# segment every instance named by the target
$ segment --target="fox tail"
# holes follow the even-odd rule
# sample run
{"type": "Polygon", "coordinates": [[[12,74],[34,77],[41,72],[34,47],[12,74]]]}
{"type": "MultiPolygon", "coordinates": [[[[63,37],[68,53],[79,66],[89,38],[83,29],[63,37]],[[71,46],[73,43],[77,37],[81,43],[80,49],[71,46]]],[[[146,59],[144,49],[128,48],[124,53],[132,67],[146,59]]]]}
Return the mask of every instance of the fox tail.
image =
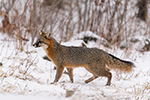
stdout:
{"type": "Polygon", "coordinates": [[[128,73],[132,71],[135,66],[134,63],[133,63],[129,61],[122,60],[110,54],[108,54],[108,58],[106,58],[110,60],[106,60],[106,62],[107,66],[111,69],[115,69],[120,71],[123,72],[127,72],[128,73]]]}

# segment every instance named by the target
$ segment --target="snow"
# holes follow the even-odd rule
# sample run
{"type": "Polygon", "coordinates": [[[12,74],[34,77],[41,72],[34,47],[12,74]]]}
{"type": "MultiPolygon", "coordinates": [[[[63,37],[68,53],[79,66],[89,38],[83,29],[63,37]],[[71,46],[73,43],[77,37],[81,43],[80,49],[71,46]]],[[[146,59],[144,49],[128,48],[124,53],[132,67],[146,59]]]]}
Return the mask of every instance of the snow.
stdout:
{"type": "MultiPolygon", "coordinates": [[[[74,41],[82,41],[86,35],[86,37],[92,37],[92,38],[96,38],[97,39],[96,42],[95,41],[91,41],[88,43],[88,47],[93,48],[93,47],[99,47],[101,43],[104,46],[111,48],[110,45],[107,40],[95,34],[97,34],[90,31],[84,31],[84,32],[82,32],[72,37],[72,38],[69,40],[74,43],[74,46],[76,46],[77,43],[74,43],[74,41]]],[[[70,44],[72,44],[71,42],[70,44]]],[[[65,44],[67,45],[66,43],[65,44]]],[[[81,44],[81,43],[78,43],[81,44]]],[[[77,46],[78,46],[78,45],[77,46]]]]}
{"type": "MultiPolygon", "coordinates": [[[[97,47],[106,50],[119,58],[132,61],[136,66],[133,72],[129,74],[120,74],[119,72],[111,71],[113,75],[112,82],[111,86],[105,86],[107,79],[103,77],[100,77],[87,84],[83,82],[93,75],[83,68],[74,68],[74,83],[70,83],[69,77],[67,74],[63,74],[60,79],[57,85],[53,84],[49,84],[55,79],[56,70],[54,70],[54,66],[55,66],[52,62],[48,61],[42,59],[42,57],[46,55],[45,51],[41,48],[33,48],[28,42],[24,47],[23,51],[15,50],[15,41],[11,40],[7,41],[1,41],[6,40],[9,36],[1,34],[0,49],[1,47],[0,56],[0,61],[3,65],[0,68],[0,100],[11,100],[9,99],[17,100],[27,100],[25,99],[32,100],[34,99],[39,100],[43,99],[46,100],[50,99],[59,100],[79,100],[77,99],[84,100],[82,99],[91,100],[91,99],[98,100],[115,100],[119,99],[124,100],[134,100],[138,99],[142,100],[146,100],[150,99],[150,86],[149,82],[150,78],[150,65],[149,60],[150,56],[150,52],[146,52],[142,53],[138,51],[134,53],[136,51],[131,51],[133,54],[128,57],[123,57],[122,54],[125,55],[123,50],[117,49],[109,49],[101,46],[97,47]],[[74,93],[70,97],[66,97],[68,91],[72,91],[74,93]]],[[[69,40],[71,41],[62,43],[63,45],[72,46],[81,46],[82,40],[69,40]]],[[[87,47],[91,47],[95,45],[94,41],[87,43],[87,47]]]]}
{"type": "Polygon", "coordinates": [[[86,45],[83,40],[76,40],[68,42],[63,42],[60,44],[67,46],[81,46],[82,48],[82,43],[86,45]]]}

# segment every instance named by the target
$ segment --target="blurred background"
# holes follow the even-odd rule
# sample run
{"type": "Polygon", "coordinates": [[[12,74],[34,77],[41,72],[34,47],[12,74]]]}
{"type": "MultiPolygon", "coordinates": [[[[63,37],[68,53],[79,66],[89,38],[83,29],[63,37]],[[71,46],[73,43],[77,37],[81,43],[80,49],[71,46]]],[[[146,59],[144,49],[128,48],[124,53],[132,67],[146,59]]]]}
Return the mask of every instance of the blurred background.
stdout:
{"type": "MultiPolygon", "coordinates": [[[[0,0],[0,32],[4,34],[8,34],[10,39],[11,38],[17,41],[16,47],[19,47],[21,49],[25,42],[31,41],[31,45],[38,35],[40,30],[47,32],[51,32],[56,39],[60,42],[62,41],[65,42],[70,40],[73,36],[78,34],[84,31],[90,31],[103,38],[107,40],[110,45],[120,45],[121,42],[125,40],[129,37],[139,36],[144,36],[149,38],[150,36],[149,25],[150,27],[149,10],[150,0],[0,0]]],[[[132,41],[135,42],[137,41],[132,41]]]]}

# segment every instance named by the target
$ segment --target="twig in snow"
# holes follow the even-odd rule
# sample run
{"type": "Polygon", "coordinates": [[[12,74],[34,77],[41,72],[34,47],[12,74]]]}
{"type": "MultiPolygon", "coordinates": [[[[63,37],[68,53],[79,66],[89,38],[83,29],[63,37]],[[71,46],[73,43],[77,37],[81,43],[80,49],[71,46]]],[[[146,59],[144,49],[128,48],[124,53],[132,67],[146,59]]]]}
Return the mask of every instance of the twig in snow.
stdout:
{"type": "Polygon", "coordinates": [[[24,74],[25,75],[30,67],[36,59],[38,57],[36,56],[32,62],[30,64],[26,70],[24,74]]]}

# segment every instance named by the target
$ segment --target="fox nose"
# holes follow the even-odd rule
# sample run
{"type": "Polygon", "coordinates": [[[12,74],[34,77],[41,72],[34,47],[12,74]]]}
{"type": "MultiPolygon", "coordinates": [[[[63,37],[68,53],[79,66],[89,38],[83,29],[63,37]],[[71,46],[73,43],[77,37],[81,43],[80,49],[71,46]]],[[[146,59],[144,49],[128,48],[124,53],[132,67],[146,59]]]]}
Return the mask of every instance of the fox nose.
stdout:
{"type": "Polygon", "coordinates": [[[34,47],[36,47],[36,44],[33,44],[34,47]]]}

